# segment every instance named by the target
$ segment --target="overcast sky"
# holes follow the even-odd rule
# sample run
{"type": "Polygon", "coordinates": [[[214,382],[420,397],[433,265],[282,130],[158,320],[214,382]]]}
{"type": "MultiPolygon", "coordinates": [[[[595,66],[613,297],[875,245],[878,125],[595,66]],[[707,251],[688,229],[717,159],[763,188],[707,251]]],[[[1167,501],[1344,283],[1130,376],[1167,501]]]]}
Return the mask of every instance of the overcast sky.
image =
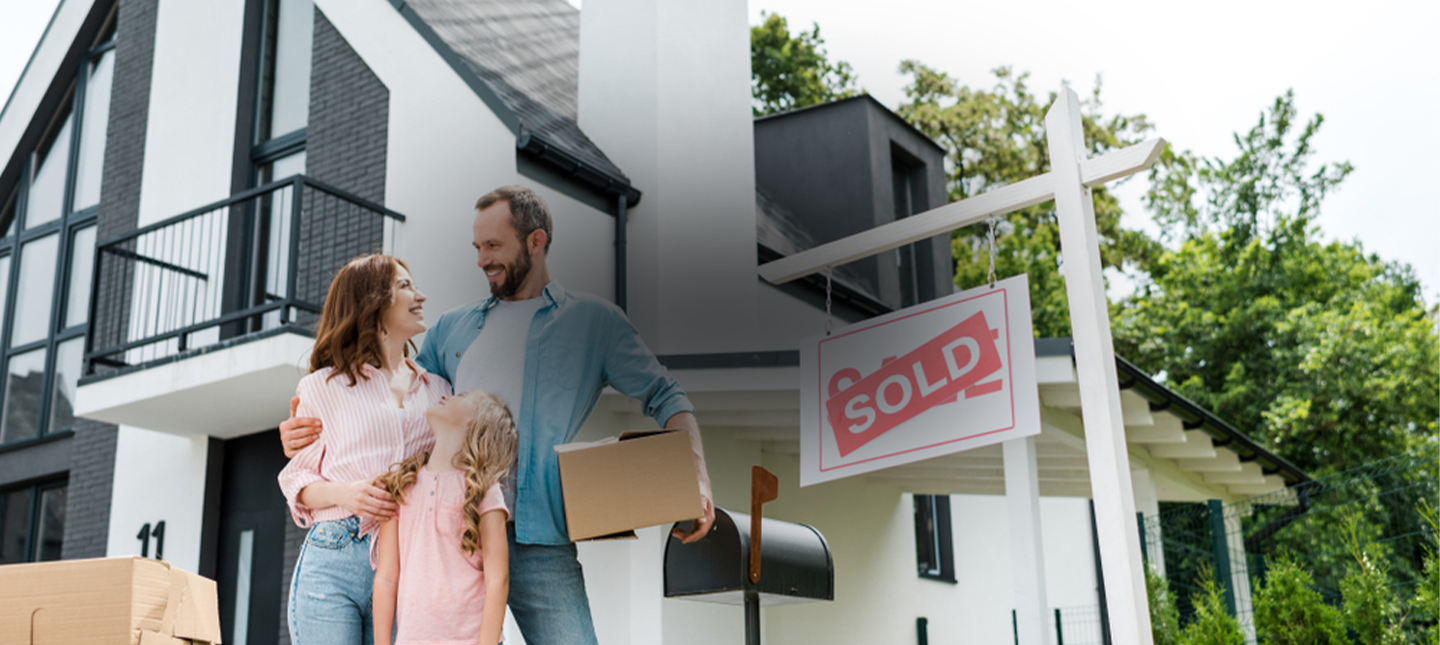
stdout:
{"type": "MultiPolygon", "coordinates": [[[[1363,4],[1293,0],[1210,0],[1204,3],[1161,3],[1140,0],[963,2],[924,0],[751,0],[750,23],[758,24],[762,9],[785,16],[796,30],[818,22],[832,58],[852,64],[863,87],[892,109],[902,101],[904,80],[897,71],[899,61],[913,57],[972,86],[989,86],[989,70],[1004,64],[1031,73],[1031,86],[1038,95],[1057,88],[1064,79],[1087,92],[1098,73],[1103,75],[1107,113],[1146,113],[1173,147],[1228,158],[1234,154],[1233,132],[1248,130],[1276,96],[1293,87],[1301,115],[1323,113],[1327,122],[1315,142],[1317,162],[1349,160],[1356,169],[1337,194],[1327,200],[1319,222],[1327,239],[1357,239],[1384,259],[1410,262],[1424,283],[1428,303],[1440,300],[1440,204],[1430,193],[1440,186],[1440,73],[1440,1],[1380,1],[1363,4]]],[[[56,6],[56,0],[5,0],[0,30],[0,92],[7,98],[56,6]]],[[[1133,225],[1153,227],[1139,205],[1140,182],[1132,182],[1120,191],[1133,225]]]]}

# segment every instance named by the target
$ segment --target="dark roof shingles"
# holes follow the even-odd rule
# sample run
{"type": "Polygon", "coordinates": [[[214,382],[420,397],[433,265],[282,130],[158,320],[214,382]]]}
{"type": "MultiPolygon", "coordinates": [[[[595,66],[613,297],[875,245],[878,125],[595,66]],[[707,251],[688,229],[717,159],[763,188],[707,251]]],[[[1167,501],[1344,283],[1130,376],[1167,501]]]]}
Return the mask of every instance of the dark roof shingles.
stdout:
{"type": "Polygon", "coordinates": [[[578,126],[577,113],[580,12],[563,0],[410,0],[407,4],[513,112],[526,130],[537,133],[580,159],[619,178],[627,177],[578,126]]]}

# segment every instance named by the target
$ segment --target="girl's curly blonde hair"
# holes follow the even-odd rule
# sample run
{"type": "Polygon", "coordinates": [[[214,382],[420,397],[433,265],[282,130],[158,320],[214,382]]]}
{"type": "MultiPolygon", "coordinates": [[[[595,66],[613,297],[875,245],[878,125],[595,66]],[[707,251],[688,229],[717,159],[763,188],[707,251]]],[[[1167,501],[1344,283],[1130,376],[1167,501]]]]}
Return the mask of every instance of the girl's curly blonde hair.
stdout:
{"type": "MultiPolygon", "coordinates": [[[[480,550],[480,505],[487,491],[510,473],[516,464],[518,439],[516,427],[508,408],[502,398],[487,392],[476,390],[456,397],[477,403],[477,411],[468,426],[464,445],[454,459],[453,466],[465,473],[466,486],[463,504],[465,527],[461,542],[462,551],[470,555],[480,550]]],[[[428,462],[430,452],[420,452],[394,465],[387,473],[377,478],[377,485],[391,494],[397,502],[403,504],[405,492],[415,480],[417,471],[428,462]]]]}

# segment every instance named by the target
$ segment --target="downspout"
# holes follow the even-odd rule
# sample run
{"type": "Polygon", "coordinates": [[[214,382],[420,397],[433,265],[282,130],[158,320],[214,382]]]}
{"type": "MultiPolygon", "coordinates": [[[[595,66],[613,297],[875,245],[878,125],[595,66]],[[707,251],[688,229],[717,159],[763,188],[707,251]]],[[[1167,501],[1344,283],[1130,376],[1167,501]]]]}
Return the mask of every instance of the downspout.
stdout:
{"type": "Polygon", "coordinates": [[[627,310],[627,197],[623,191],[616,194],[616,212],[614,242],[615,265],[614,269],[615,291],[615,304],[623,311],[627,310]]]}

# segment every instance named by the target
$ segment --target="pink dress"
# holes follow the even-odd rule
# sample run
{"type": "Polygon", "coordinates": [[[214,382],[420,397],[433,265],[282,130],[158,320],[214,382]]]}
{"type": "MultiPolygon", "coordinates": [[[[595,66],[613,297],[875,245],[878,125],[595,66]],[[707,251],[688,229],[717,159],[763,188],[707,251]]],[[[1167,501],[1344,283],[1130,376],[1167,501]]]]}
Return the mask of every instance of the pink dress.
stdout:
{"type": "MultiPolygon", "coordinates": [[[[396,645],[473,645],[479,637],[486,592],[482,551],[467,555],[460,549],[465,523],[463,507],[466,474],[461,470],[439,473],[421,467],[399,511],[397,531],[400,560],[396,617],[397,625],[396,645]]],[[[481,502],[479,513],[498,510],[509,516],[499,483],[488,490],[481,502]]]]}

